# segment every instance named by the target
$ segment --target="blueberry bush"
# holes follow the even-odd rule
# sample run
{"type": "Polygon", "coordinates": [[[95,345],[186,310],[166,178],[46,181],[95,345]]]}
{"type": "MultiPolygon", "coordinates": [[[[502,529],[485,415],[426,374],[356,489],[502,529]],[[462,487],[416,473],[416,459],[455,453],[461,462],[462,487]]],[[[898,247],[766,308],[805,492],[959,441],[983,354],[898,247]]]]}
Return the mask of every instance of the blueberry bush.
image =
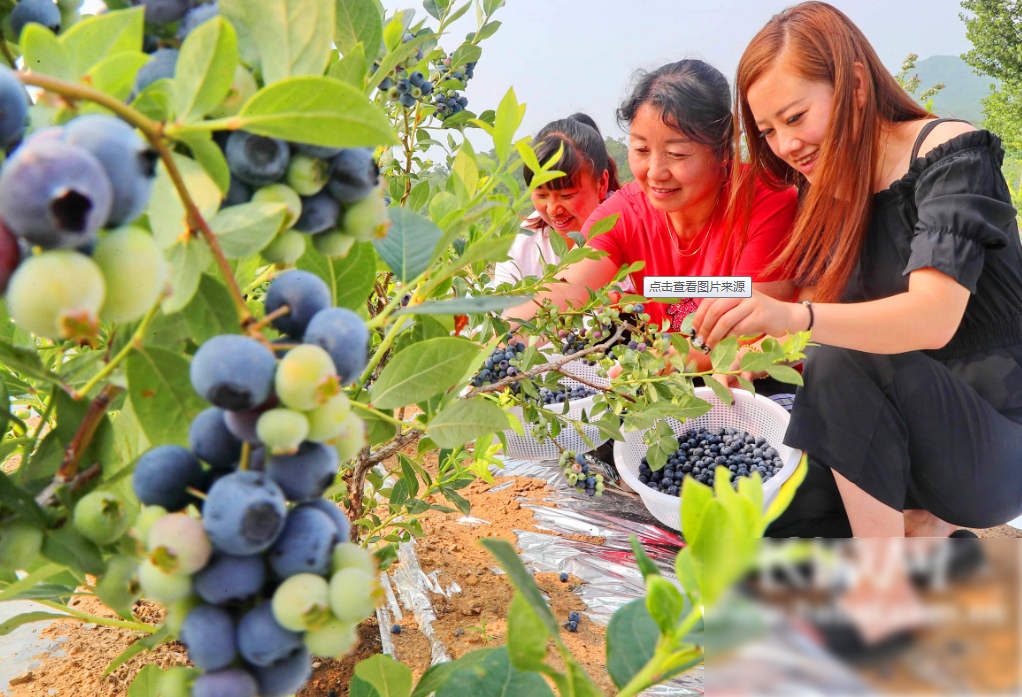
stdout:
{"type": "MultiPolygon", "coordinates": [[[[145,669],[131,695],[273,697],[295,693],[309,678],[313,656],[343,657],[355,646],[358,624],[372,615],[381,595],[378,574],[396,558],[396,545],[424,533],[418,519],[430,510],[469,513],[470,503],[457,492],[489,472],[510,431],[543,440],[570,429],[596,428],[606,439],[646,428],[648,481],[679,481],[687,546],[677,558],[685,594],[661,577],[636,544],[650,595],[617,613],[608,633],[607,661],[620,695],[634,694],[703,660],[703,613],[755,559],[757,541],[797,486],[797,475],[764,513],[761,485],[773,462],[739,475],[675,439],[665,421],[703,415],[711,406],[694,396],[695,377],[731,401],[712,373],[735,373],[736,339],[715,347],[710,371],[696,372],[685,338],[650,325],[639,296],[621,296],[616,282],[566,311],[542,303],[534,319],[512,326],[501,314],[549,288],[566,265],[598,255],[579,234],[543,276],[495,288],[489,272],[508,252],[530,198],[513,175],[527,164],[536,187],[559,176],[555,161],[539,163],[529,138],[516,135],[525,110],[511,89],[493,110],[469,111],[465,95],[504,0],[425,0],[423,19],[410,10],[387,15],[375,0],[107,0],[108,11],[81,17],[79,0],[0,0],[0,140],[5,155],[0,180],[0,601],[31,600],[43,607],[0,624],[0,636],[28,622],[67,617],[134,630],[141,638],[107,669],[173,638],[184,642],[195,668],[145,669]],[[605,383],[565,388],[558,383],[575,360],[604,376],[617,363],[623,370],[605,383]],[[454,21],[474,9],[478,28],[448,52],[441,45],[454,21]],[[121,618],[94,617],[68,605],[80,594],[96,596],[121,618]],[[132,613],[140,597],[166,606],[164,624],[148,626],[132,613]],[[471,127],[493,139],[493,158],[478,154],[463,134],[471,127]],[[440,187],[430,183],[431,154],[440,152],[451,175],[440,187]],[[593,409],[570,420],[568,405],[590,399],[593,409]]],[[[490,685],[515,685],[514,694],[550,694],[545,675],[563,695],[600,694],[558,638],[560,628],[509,544],[486,541],[516,587],[507,647],[485,648],[427,672],[413,689],[410,669],[382,655],[358,664],[352,695],[484,694],[490,685]],[[565,661],[563,673],[544,663],[550,639],[565,661]]],[[[741,357],[741,370],[763,370],[793,383],[800,377],[782,362],[800,357],[809,337],[799,334],[783,346],[772,340],[741,357]]],[[[581,490],[599,496],[608,487],[565,450],[560,460],[581,490]]],[[[605,219],[590,234],[607,232],[615,221],[605,219]]]]}

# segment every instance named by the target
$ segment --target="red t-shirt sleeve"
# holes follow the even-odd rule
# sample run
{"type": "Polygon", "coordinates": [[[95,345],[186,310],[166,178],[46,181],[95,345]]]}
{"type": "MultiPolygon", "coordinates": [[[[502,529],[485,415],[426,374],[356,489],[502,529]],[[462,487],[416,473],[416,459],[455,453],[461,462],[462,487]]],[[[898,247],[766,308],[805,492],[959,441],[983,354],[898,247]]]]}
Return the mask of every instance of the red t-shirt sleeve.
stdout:
{"type": "Polygon", "coordinates": [[[612,229],[587,242],[587,246],[597,250],[602,250],[607,252],[617,268],[626,263],[626,250],[633,233],[633,227],[634,223],[624,196],[617,192],[597,207],[589,217],[581,230],[581,234],[588,239],[591,228],[598,222],[617,213],[618,219],[612,229]]]}
{"type": "Polygon", "coordinates": [[[791,279],[793,275],[782,268],[768,275],[763,272],[779,255],[787,243],[791,232],[797,211],[797,192],[793,187],[780,192],[774,192],[761,185],[762,188],[754,202],[749,232],[744,249],[734,271],[735,276],[750,276],[754,282],[766,282],[791,279]]]}

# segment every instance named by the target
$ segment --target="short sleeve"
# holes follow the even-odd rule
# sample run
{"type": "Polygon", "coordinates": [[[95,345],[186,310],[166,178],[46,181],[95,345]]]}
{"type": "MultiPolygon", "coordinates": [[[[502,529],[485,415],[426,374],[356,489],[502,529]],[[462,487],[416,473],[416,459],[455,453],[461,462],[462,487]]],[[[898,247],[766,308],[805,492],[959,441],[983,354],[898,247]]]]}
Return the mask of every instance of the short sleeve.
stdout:
{"type": "Polygon", "coordinates": [[[988,131],[975,131],[960,135],[937,147],[925,157],[916,160],[908,176],[915,183],[914,200],[918,215],[911,244],[911,252],[904,274],[923,268],[933,268],[946,274],[974,294],[983,268],[987,249],[1002,249],[1009,244],[1009,231],[1016,227],[1016,209],[1010,204],[1010,193],[1000,169],[1000,140],[988,131]]]}
{"type": "Polygon", "coordinates": [[[797,192],[793,187],[776,193],[759,184],[762,188],[754,203],[748,236],[733,274],[737,276],[750,276],[754,282],[766,282],[790,279],[793,275],[782,268],[765,275],[764,270],[778,257],[788,242],[797,212],[797,192]]]}
{"type": "Polygon", "coordinates": [[[634,221],[625,196],[621,192],[616,192],[593,211],[582,228],[581,234],[588,239],[590,232],[594,225],[604,219],[616,214],[618,218],[612,229],[588,241],[586,246],[608,252],[611,260],[619,267],[626,262],[626,251],[633,232],[634,221]]]}

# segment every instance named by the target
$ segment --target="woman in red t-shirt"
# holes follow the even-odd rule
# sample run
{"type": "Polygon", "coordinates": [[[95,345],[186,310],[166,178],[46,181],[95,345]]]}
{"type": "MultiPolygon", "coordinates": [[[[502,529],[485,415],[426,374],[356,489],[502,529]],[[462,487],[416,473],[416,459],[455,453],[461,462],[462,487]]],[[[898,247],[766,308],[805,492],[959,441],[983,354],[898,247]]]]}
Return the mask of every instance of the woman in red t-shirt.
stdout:
{"type": "MultiPolygon", "coordinates": [[[[610,253],[599,260],[584,260],[566,270],[564,280],[545,295],[562,307],[588,299],[587,289],[606,286],[623,265],[642,260],[646,267],[631,274],[637,292],[642,293],[644,276],[751,276],[753,289],[780,300],[793,300],[796,286],[789,275],[778,272],[767,276],[761,272],[785,246],[796,213],[797,195],[793,188],[775,192],[758,183],[748,228],[728,215],[728,182],[734,155],[729,83],[719,71],[701,60],[683,60],[644,74],[617,113],[620,123],[629,127],[629,165],[636,180],[622,188],[594,211],[581,231],[586,237],[595,223],[616,213],[619,217],[611,230],[588,241],[589,246],[610,253]]],[[[683,318],[697,306],[692,300],[672,305],[652,302],[645,305],[654,325],[670,317],[672,330],[677,331],[683,318]]],[[[532,302],[509,311],[507,317],[528,319],[538,307],[532,302]]],[[[708,365],[710,359],[697,351],[690,354],[708,365]]]]}

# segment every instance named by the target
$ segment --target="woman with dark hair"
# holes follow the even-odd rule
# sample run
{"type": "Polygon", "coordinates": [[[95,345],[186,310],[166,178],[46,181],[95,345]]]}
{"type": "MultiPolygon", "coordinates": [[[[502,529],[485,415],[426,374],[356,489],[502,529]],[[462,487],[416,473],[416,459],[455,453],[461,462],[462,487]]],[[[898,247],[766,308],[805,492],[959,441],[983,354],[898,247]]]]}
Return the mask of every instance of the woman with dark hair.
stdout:
{"type": "MultiPolygon", "coordinates": [[[[542,276],[546,264],[558,263],[559,259],[550,241],[551,233],[557,233],[570,249],[575,243],[568,233],[579,231],[592,212],[610,195],[619,189],[616,163],[608,154],[605,143],[595,122],[588,115],[577,113],[569,117],[549,123],[535,136],[537,159],[545,163],[562,148],[562,155],[555,168],[566,174],[534,189],[531,195],[535,211],[521,226],[529,232],[518,234],[509,252],[510,260],[496,264],[492,286],[508,283],[513,284],[527,276],[542,276]]],[[[523,174],[526,184],[531,184],[534,174],[527,166],[523,166],[523,174]]]]}
{"type": "Polygon", "coordinates": [[[791,238],[775,265],[796,265],[805,305],[778,302],[756,292],[751,299],[705,301],[697,311],[693,325],[711,347],[726,336],[812,329],[812,341],[822,345],[809,349],[784,443],[807,452],[822,481],[832,477],[855,537],[947,537],[956,527],[987,528],[1007,522],[1022,513],[1022,261],[1022,247],[1009,188],[1000,170],[1004,154],[999,137],[962,122],[934,118],[899,87],[862,33],[842,12],[823,2],[805,2],[775,16],[747,47],[738,68],[736,112],[750,152],[751,170],[734,174],[736,201],[749,201],[756,178],[806,189],[791,238]]]}
{"type": "MultiPolygon", "coordinates": [[[[792,300],[795,286],[789,275],[778,269],[767,275],[764,270],[786,243],[796,209],[796,191],[789,187],[776,191],[758,184],[740,236],[729,233],[737,224],[729,213],[729,177],[735,168],[730,89],[726,78],[713,67],[700,60],[683,60],[640,75],[635,87],[618,112],[620,123],[629,129],[629,166],[636,179],[602,204],[590,216],[581,233],[586,237],[595,223],[616,213],[619,217],[611,230],[588,241],[589,246],[609,253],[604,258],[583,260],[566,271],[563,283],[536,299],[550,298],[561,307],[588,299],[588,288],[605,287],[623,265],[642,260],[646,266],[630,275],[636,291],[642,293],[645,276],[751,276],[753,289],[780,300],[792,300]]],[[[694,301],[667,306],[653,301],[644,306],[656,326],[670,319],[672,332],[679,330],[682,319],[696,307],[694,301]]],[[[506,312],[507,317],[529,319],[537,308],[532,302],[506,312]]],[[[699,361],[700,370],[709,369],[709,357],[696,350],[690,354],[699,361]]]]}

